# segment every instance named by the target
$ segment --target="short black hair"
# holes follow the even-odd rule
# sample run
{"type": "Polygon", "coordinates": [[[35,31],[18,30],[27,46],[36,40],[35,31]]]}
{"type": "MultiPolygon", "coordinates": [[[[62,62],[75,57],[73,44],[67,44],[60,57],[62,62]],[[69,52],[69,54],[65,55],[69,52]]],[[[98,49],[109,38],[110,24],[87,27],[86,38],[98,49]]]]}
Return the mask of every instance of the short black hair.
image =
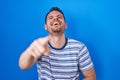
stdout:
{"type": "Polygon", "coordinates": [[[45,18],[45,22],[46,24],[47,17],[49,13],[53,11],[57,11],[61,13],[63,16],[65,21],[65,17],[63,12],[60,8],[56,7],[52,7],[46,15],[45,18]]]}

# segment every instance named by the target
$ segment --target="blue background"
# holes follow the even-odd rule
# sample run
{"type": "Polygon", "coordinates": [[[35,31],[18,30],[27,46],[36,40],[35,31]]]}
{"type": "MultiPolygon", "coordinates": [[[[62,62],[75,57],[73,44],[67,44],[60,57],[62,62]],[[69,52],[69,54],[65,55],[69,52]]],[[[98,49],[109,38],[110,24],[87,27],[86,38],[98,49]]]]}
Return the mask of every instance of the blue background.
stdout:
{"type": "Polygon", "coordinates": [[[72,38],[79,40],[86,44],[90,52],[90,54],[94,63],[95,68],[97,77],[97,80],[117,80],[119,79],[120,71],[120,22],[120,5],[119,7],[120,1],[118,0],[1,0],[0,3],[0,80],[37,80],[37,74],[36,65],[34,65],[31,69],[23,71],[19,69],[18,63],[19,57],[22,52],[29,46],[31,42],[37,38],[45,36],[48,34],[47,31],[44,30],[45,16],[47,12],[51,7],[56,6],[60,7],[63,11],[66,17],[66,20],[68,25],[68,29],[66,29],[66,36],[72,38]]]}

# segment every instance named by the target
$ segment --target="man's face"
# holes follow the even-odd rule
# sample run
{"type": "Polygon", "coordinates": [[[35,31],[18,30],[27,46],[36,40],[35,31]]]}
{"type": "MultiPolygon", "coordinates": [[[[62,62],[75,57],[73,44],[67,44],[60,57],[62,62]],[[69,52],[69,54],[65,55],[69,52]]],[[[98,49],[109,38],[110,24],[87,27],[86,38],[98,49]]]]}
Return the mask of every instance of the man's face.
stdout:
{"type": "Polygon", "coordinates": [[[64,29],[66,28],[66,24],[63,16],[59,11],[53,11],[49,13],[47,17],[47,19],[45,27],[48,31],[50,34],[59,34],[64,33],[64,29]]]}

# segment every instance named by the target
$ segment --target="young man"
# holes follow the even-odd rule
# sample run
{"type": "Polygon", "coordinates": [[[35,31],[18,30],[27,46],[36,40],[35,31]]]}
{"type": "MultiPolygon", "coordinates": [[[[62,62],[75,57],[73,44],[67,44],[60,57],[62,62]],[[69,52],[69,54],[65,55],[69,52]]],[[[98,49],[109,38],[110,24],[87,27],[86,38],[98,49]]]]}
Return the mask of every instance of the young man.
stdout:
{"type": "Polygon", "coordinates": [[[89,52],[87,48],[84,44],[79,41],[65,37],[64,31],[67,26],[63,12],[58,8],[56,7],[54,7],[47,13],[45,22],[46,22],[45,26],[45,30],[48,30],[49,34],[47,37],[37,39],[24,51],[20,57],[19,61],[19,65],[21,69],[26,70],[24,69],[28,69],[36,62],[37,62],[38,76],[39,79],[37,80],[79,80],[80,71],[81,72],[82,72],[84,76],[84,79],[82,80],[96,80],[95,72],[94,71],[93,64],[89,55],[89,52]]]}

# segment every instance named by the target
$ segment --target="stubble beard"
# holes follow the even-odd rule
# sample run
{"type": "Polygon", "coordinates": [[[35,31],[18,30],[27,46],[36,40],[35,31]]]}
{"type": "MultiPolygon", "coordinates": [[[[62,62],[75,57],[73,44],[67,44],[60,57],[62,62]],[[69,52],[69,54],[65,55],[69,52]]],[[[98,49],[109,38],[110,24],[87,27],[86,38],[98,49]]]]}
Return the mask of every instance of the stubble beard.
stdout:
{"type": "Polygon", "coordinates": [[[52,35],[60,35],[64,33],[64,28],[62,27],[58,28],[51,28],[51,31],[48,32],[52,35]]]}
{"type": "Polygon", "coordinates": [[[65,26],[64,24],[63,26],[61,21],[57,21],[57,23],[51,22],[49,26],[50,26],[52,27],[48,27],[48,30],[49,34],[54,35],[60,35],[64,33],[65,26]]]}
{"type": "Polygon", "coordinates": [[[58,28],[54,29],[56,28],[51,28],[52,32],[55,33],[63,33],[63,29],[62,28],[58,28]]]}

